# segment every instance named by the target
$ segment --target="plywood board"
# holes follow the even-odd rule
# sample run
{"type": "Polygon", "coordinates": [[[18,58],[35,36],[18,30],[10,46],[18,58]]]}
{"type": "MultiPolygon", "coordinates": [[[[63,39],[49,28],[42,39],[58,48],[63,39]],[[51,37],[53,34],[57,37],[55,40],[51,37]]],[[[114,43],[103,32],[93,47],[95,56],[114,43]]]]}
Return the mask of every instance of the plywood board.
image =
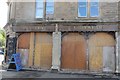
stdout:
{"type": "Polygon", "coordinates": [[[114,72],[115,70],[115,60],[114,47],[103,47],[103,71],[110,72],[114,72]]]}
{"type": "Polygon", "coordinates": [[[31,33],[30,36],[30,45],[29,54],[28,61],[28,65],[29,67],[33,66],[33,62],[34,58],[33,60],[34,48],[34,36],[35,38],[34,33],[31,33]]]}
{"type": "Polygon", "coordinates": [[[89,38],[88,44],[89,46],[88,45],[89,53],[89,69],[92,71],[102,71],[103,69],[103,47],[108,46],[115,46],[115,41],[112,35],[111,35],[107,33],[104,33],[100,32],[102,33],[97,33],[93,35],[89,38]]]}
{"type": "Polygon", "coordinates": [[[18,48],[21,49],[29,49],[30,45],[30,33],[25,33],[21,34],[18,38],[18,48]]]}
{"type": "Polygon", "coordinates": [[[62,60],[61,64],[61,68],[64,69],[76,69],[85,70],[86,68],[86,42],[83,36],[78,33],[69,33],[69,34],[64,36],[62,40],[62,55],[61,59],[62,57],[61,61],[62,60]]]}
{"type": "Polygon", "coordinates": [[[103,60],[102,55],[103,57],[102,50],[103,52],[102,47],[97,47],[91,46],[89,49],[89,69],[92,71],[102,71],[102,66],[103,68],[102,63],[103,65],[103,60]]]}
{"type": "Polygon", "coordinates": [[[42,68],[49,69],[50,69],[52,65],[52,35],[47,33],[36,33],[35,49],[34,66],[36,67],[41,68],[44,69],[42,68]]]}
{"type": "Polygon", "coordinates": [[[35,33],[35,37],[36,35],[35,40],[35,47],[34,60],[34,67],[39,68],[40,68],[40,58],[41,54],[39,53],[41,53],[41,49],[40,38],[40,33],[35,33]]]}

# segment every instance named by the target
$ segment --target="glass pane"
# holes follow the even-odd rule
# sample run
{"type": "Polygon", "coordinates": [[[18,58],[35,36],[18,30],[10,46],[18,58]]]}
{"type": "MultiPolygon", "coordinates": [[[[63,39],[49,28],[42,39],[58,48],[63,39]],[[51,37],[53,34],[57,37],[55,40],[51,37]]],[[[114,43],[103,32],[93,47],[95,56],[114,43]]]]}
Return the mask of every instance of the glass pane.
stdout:
{"type": "Polygon", "coordinates": [[[36,9],[36,18],[43,18],[43,9],[36,9]]]}
{"type": "Polygon", "coordinates": [[[54,2],[54,0],[46,0],[46,2],[54,2]]]}
{"type": "Polygon", "coordinates": [[[87,17],[87,0],[79,0],[78,6],[79,4],[78,11],[78,16],[81,17],[87,17]]]}
{"type": "Polygon", "coordinates": [[[87,17],[87,8],[85,7],[79,7],[78,14],[79,17],[87,17]]]}
{"type": "Polygon", "coordinates": [[[45,0],[36,0],[36,18],[43,18],[43,10],[44,5],[43,1],[45,0]]]}
{"type": "Polygon", "coordinates": [[[99,2],[99,0],[90,0],[90,2],[99,2]]]}
{"type": "Polygon", "coordinates": [[[53,14],[54,12],[54,8],[52,7],[46,7],[46,14],[53,14]]]}
{"type": "Polygon", "coordinates": [[[99,15],[99,5],[98,0],[92,0],[92,2],[90,4],[90,16],[93,17],[98,17],[99,15]]]}
{"type": "Polygon", "coordinates": [[[87,2],[87,0],[78,0],[78,2],[87,2]]]}
{"type": "Polygon", "coordinates": [[[46,0],[46,5],[49,6],[54,6],[54,0],[46,0]]]}
{"type": "Polygon", "coordinates": [[[54,6],[54,3],[52,2],[47,2],[46,5],[49,6],[54,6]]]}
{"type": "Polygon", "coordinates": [[[47,0],[46,3],[46,14],[54,14],[54,0],[47,0]]]}
{"type": "Polygon", "coordinates": [[[43,8],[43,3],[41,2],[36,2],[36,7],[39,8],[43,8]]]}
{"type": "Polygon", "coordinates": [[[36,2],[44,2],[44,0],[36,0],[36,2]]]}

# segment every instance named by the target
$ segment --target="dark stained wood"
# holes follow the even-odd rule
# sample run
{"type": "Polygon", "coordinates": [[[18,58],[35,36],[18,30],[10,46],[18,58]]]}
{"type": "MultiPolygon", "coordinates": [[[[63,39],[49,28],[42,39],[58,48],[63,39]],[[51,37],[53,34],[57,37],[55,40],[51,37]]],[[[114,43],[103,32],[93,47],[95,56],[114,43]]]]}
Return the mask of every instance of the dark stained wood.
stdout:
{"type": "Polygon", "coordinates": [[[61,68],[64,69],[76,69],[85,70],[86,68],[86,42],[83,36],[78,33],[69,33],[69,34],[64,36],[62,40],[62,59],[60,60],[62,60],[61,64],[61,68]]]}
{"type": "Polygon", "coordinates": [[[57,23],[51,22],[53,23],[36,24],[38,23],[28,23],[24,24],[22,23],[18,25],[17,24],[14,26],[13,27],[13,31],[16,32],[29,32],[33,31],[37,32],[41,31],[42,32],[54,32],[55,30],[56,24],[58,24],[58,27],[59,31],[118,31],[118,24],[116,23],[84,23],[80,22],[82,23],[74,23],[76,22],[71,23],[73,22],[69,23],[65,22],[57,23]]]}
{"type": "Polygon", "coordinates": [[[29,49],[30,45],[30,33],[25,33],[21,34],[18,38],[18,48],[21,49],[29,49]]]}

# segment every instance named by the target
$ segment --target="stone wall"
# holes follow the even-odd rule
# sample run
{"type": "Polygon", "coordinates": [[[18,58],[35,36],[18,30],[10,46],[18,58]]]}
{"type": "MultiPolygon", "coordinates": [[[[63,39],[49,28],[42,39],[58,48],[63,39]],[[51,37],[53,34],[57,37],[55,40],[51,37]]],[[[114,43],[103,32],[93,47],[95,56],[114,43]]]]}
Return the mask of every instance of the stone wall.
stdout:
{"type": "MultiPolygon", "coordinates": [[[[75,20],[84,21],[94,21],[105,22],[109,22],[118,21],[118,2],[101,2],[99,3],[100,9],[99,7],[100,15],[98,18],[82,18],[78,17],[78,3],[76,2],[55,2],[54,7],[54,12],[53,19],[56,20],[73,20],[77,21],[75,20]]],[[[15,6],[13,7],[12,8],[12,12],[13,10],[12,14],[14,14],[11,16],[15,15],[15,19],[17,19],[19,21],[33,21],[37,20],[35,18],[35,2],[17,2],[13,5],[13,3],[12,6],[15,6]],[[15,10],[15,14],[14,12],[15,10]]]]}

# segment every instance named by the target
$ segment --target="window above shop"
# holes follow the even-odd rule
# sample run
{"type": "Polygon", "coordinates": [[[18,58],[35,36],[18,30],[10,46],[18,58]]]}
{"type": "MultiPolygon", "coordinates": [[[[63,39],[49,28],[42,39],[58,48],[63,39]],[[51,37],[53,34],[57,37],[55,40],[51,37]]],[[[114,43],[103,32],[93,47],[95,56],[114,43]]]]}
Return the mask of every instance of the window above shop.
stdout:
{"type": "Polygon", "coordinates": [[[45,0],[47,1],[41,0],[36,0],[36,18],[43,18],[47,15],[55,14],[54,13],[54,0],[45,0]],[[46,11],[45,12],[45,10],[46,10],[46,11]]]}
{"type": "Polygon", "coordinates": [[[78,17],[99,17],[99,0],[78,0],[78,17]]]}
{"type": "Polygon", "coordinates": [[[46,14],[50,15],[48,14],[54,14],[54,0],[46,0],[46,14]]]}
{"type": "Polygon", "coordinates": [[[44,14],[44,0],[36,0],[36,18],[43,18],[44,14]]]}

